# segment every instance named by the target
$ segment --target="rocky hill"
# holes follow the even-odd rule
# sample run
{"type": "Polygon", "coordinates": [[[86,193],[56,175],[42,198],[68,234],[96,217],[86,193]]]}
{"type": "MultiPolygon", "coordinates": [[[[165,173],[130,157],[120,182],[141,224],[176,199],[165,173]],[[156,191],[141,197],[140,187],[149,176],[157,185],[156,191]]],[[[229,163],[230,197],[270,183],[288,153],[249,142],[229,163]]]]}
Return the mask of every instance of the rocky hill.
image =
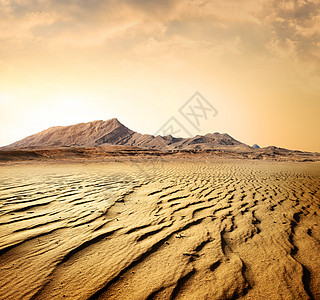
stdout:
{"type": "Polygon", "coordinates": [[[189,150],[198,149],[241,148],[246,149],[250,147],[236,140],[227,134],[211,133],[202,136],[200,135],[190,138],[178,138],[170,135],[166,136],[155,136],[148,134],[141,134],[131,130],[114,118],[106,121],[101,120],[85,123],[81,123],[73,125],[52,127],[23,139],[5,147],[8,148],[31,148],[54,147],[96,147],[116,145],[131,146],[146,149],[168,150],[181,149],[189,150]]]}

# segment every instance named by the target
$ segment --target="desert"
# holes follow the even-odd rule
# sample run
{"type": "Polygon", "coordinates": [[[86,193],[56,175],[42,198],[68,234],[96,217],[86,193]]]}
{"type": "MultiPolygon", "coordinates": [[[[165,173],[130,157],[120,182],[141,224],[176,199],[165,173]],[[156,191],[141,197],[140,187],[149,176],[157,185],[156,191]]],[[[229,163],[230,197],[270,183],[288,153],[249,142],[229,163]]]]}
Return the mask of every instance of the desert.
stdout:
{"type": "Polygon", "coordinates": [[[51,163],[60,162],[70,162],[130,160],[144,161],[146,159],[178,159],[182,158],[197,159],[206,158],[245,159],[277,161],[315,162],[320,161],[320,153],[287,149],[273,146],[255,148],[239,141],[227,134],[217,132],[185,138],[179,138],[168,135],[163,136],[159,135],[143,134],[134,131],[125,126],[116,117],[108,120],[99,120],[66,126],[55,126],[29,136],[21,140],[0,148],[0,164],[17,163],[47,162],[51,163]]]}
{"type": "Polygon", "coordinates": [[[320,299],[320,245],[319,211],[320,197],[320,172],[319,163],[206,158],[195,160],[190,158],[172,159],[163,159],[158,160],[114,161],[79,163],[75,162],[14,164],[1,164],[0,249],[0,299],[7,299],[320,299]]]}
{"type": "Polygon", "coordinates": [[[320,300],[320,11],[320,0],[228,0],[0,0],[0,300],[237,300],[320,300]]]}

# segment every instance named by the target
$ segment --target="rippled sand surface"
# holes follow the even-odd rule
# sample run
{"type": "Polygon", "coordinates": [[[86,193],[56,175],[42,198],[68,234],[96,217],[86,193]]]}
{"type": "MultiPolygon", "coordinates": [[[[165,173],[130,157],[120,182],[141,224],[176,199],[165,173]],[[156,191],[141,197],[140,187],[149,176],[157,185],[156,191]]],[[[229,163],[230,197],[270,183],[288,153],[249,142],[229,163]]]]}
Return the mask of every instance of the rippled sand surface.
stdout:
{"type": "Polygon", "coordinates": [[[76,164],[47,164],[0,166],[0,299],[234,299],[320,299],[320,164],[209,160],[200,162],[182,161],[133,163],[127,162],[76,164]]]}

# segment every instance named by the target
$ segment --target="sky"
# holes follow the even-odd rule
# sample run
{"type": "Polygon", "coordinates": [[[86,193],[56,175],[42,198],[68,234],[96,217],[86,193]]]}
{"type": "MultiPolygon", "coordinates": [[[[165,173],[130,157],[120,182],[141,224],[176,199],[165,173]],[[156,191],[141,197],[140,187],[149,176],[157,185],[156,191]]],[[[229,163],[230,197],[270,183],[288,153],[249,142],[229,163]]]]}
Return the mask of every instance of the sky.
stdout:
{"type": "Polygon", "coordinates": [[[0,0],[0,147],[52,126],[116,118],[130,129],[143,133],[155,134],[172,117],[192,135],[214,132],[227,133],[236,139],[251,145],[256,143],[262,147],[272,145],[286,148],[320,152],[320,1],[294,0],[211,0],[86,0],[0,0]],[[195,129],[181,113],[181,108],[197,90],[218,113],[206,119],[195,129]]]}

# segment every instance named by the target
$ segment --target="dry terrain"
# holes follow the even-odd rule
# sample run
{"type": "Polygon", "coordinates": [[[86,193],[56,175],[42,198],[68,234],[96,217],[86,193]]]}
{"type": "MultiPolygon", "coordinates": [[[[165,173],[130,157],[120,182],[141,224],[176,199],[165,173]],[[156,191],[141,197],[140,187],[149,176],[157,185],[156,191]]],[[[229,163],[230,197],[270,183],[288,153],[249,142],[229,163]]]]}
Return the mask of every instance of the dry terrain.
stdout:
{"type": "Polygon", "coordinates": [[[83,162],[94,161],[101,162],[106,161],[143,160],[150,159],[154,160],[158,158],[161,160],[165,159],[175,159],[186,158],[199,160],[205,158],[205,159],[220,158],[228,159],[232,158],[241,159],[250,159],[276,161],[316,162],[320,162],[320,153],[312,152],[295,151],[274,147],[268,147],[257,149],[242,150],[231,146],[225,148],[215,149],[185,150],[187,149],[175,150],[166,150],[144,149],[136,147],[112,145],[113,146],[95,147],[67,147],[37,148],[33,149],[27,148],[18,149],[0,148],[0,164],[35,162],[48,162],[52,163],[61,162],[83,162]]]}
{"type": "Polygon", "coordinates": [[[307,163],[228,160],[202,158],[197,161],[188,159],[172,160],[101,162],[45,164],[13,164],[0,166],[0,299],[229,299],[320,299],[320,163],[307,163]]]}

